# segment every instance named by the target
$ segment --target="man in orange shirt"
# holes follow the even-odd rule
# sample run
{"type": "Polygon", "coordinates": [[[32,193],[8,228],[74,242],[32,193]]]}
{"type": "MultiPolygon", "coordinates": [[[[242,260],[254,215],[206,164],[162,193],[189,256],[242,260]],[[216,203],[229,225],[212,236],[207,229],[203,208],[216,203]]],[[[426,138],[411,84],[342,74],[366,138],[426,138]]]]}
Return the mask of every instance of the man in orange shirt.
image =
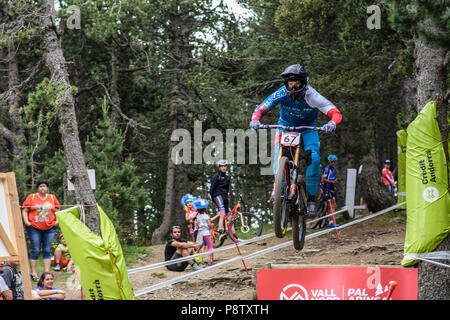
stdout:
{"type": "Polygon", "coordinates": [[[57,199],[54,195],[48,193],[48,184],[47,180],[38,180],[37,185],[38,193],[29,194],[22,206],[22,213],[23,219],[30,241],[30,254],[29,254],[31,269],[31,276],[35,282],[39,279],[36,269],[37,261],[42,247],[44,267],[44,272],[49,272],[52,258],[51,250],[57,225],[59,224],[56,219],[55,212],[60,210],[60,205],[57,199]]]}
{"type": "Polygon", "coordinates": [[[384,164],[384,168],[382,170],[382,179],[389,193],[393,194],[395,189],[395,183],[394,178],[390,170],[389,170],[391,162],[389,161],[391,160],[385,160],[384,164]]]}

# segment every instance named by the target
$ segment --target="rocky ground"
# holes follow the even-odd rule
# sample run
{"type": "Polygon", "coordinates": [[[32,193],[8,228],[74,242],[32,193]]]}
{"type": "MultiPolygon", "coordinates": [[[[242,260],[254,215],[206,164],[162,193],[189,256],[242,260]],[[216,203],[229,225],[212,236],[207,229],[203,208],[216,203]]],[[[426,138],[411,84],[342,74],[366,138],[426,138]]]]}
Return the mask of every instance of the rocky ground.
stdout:
{"type": "MultiPolygon", "coordinates": [[[[240,259],[231,263],[169,286],[138,297],[138,300],[166,299],[187,300],[249,300],[254,299],[255,289],[253,274],[254,270],[267,267],[268,264],[328,265],[326,266],[345,265],[357,266],[368,265],[399,265],[403,257],[403,250],[405,234],[405,213],[401,211],[396,213],[390,213],[340,230],[340,242],[334,231],[318,237],[307,240],[303,251],[296,251],[293,247],[289,246],[246,261],[247,274],[240,259]]],[[[164,267],[130,275],[130,279],[135,291],[167,280],[184,274],[196,272],[188,269],[182,273],[169,271],[164,267]]],[[[275,245],[290,240],[289,234],[284,240],[273,237],[252,244],[240,246],[243,256],[275,245]]],[[[162,262],[164,245],[154,246],[151,254],[139,260],[132,268],[162,262]]],[[[228,250],[215,253],[215,263],[221,262],[236,256],[237,250],[233,247],[228,250]]]]}
{"type": "MultiPolygon", "coordinates": [[[[143,295],[138,296],[136,300],[252,300],[255,296],[255,288],[254,273],[256,269],[266,268],[270,264],[309,265],[318,265],[335,266],[339,265],[354,266],[369,265],[373,266],[392,265],[399,265],[402,259],[406,225],[405,211],[400,211],[386,214],[340,230],[340,242],[335,231],[313,238],[306,240],[304,249],[300,252],[289,246],[245,261],[249,273],[244,270],[242,262],[238,260],[220,267],[203,272],[188,279],[143,295]]],[[[135,291],[187,274],[196,274],[189,267],[183,272],[172,272],[163,267],[155,269],[131,274],[129,278],[135,291]]],[[[68,300],[80,300],[79,282],[73,274],[59,272],[55,274],[55,285],[66,291],[68,300]]],[[[239,246],[243,256],[291,240],[290,233],[282,239],[271,237],[252,244],[239,246]]],[[[163,261],[164,245],[153,246],[150,254],[141,256],[136,263],[127,267],[131,269],[163,261]]],[[[215,253],[215,262],[220,263],[236,256],[238,251],[232,246],[227,250],[215,253]]],[[[224,245],[231,244],[229,239],[224,245]]]]}

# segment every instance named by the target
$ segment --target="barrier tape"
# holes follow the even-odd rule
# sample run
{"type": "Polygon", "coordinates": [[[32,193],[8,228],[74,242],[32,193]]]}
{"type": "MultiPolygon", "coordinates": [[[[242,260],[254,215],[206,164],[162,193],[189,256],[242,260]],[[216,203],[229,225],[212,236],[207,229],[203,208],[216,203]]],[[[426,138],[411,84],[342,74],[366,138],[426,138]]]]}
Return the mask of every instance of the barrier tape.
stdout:
{"type": "MultiPolygon", "coordinates": [[[[200,274],[241,259],[251,259],[285,247],[292,245],[293,241],[292,240],[252,253],[242,258],[238,256],[197,271],[183,275],[155,285],[135,291],[135,297],[157,290],[200,274]]],[[[339,226],[337,229],[342,229],[361,222],[374,218],[406,204],[406,202],[400,203],[367,216],[339,226]]],[[[333,231],[335,229],[328,229],[311,234],[306,236],[305,239],[311,239],[333,231]]],[[[156,265],[162,266],[168,262],[166,262],[153,265],[146,267],[152,267],[156,265]]],[[[183,261],[192,259],[194,255],[184,258],[183,261]]],[[[168,264],[173,264],[179,258],[174,260],[170,260],[168,264]]],[[[242,243],[252,240],[253,242],[258,240],[249,239],[251,240],[243,241],[242,243]]],[[[203,253],[195,256],[205,255],[209,253],[203,253]]],[[[132,270],[135,272],[134,270],[141,268],[137,268],[132,270]]]]}
{"type": "MultiPolygon", "coordinates": [[[[181,262],[195,259],[197,257],[208,256],[212,252],[205,252],[185,257],[179,258],[154,264],[141,267],[135,268],[128,270],[128,275],[143,271],[154,269],[165,266],[181,262]]],[[[261,236],[242,241],[239,241],[239,245],[244,245],[259,241],[268,238],[272,237],[276,234],[271,233],[261,236]]],[[[234,244],[230,244],[223,247],[213,249],[212,253],[223,251],[234,248],[234,244]]]]}
{"type": "Polygon", "coordinates": [[[450,251],[435,251],[437,252],[421,253],[405,253],[404,256],[405,258],[413,260],[420,260],[434,264],[448,268],[450,268],[450,265],[438,262],[431,260],[450,260],[450,251]]]}
{"type": "MultiPolygon", "coordinates": [[[[128,270],[128,276],[135,273],[149,270],[158,268],[169,265],[194,259],[198,257],[202,257],[210,254],[210,252],[206,252],[197,254],[166,261],[161,262],[128,270]]],[[[249,244],[275,236],[275,233],[270,233],[261,236],[242,241],[238,241],[239,245],[244,245],[249,244]]],[[[228,245],[220,248],[213,249],[212,253],[218,252],[230,249],[234,247],[232,243],[228,245]]],[[[314,222],[331,216],[331,214],[314,220],[308,221],[309,222],[314,222]]],[[[347,209],[345,208],[334,213],[335,215],[347,211],[347,209]]],[[[291,230],[291,228],[288,228],[287,231],[291,230]]]]}

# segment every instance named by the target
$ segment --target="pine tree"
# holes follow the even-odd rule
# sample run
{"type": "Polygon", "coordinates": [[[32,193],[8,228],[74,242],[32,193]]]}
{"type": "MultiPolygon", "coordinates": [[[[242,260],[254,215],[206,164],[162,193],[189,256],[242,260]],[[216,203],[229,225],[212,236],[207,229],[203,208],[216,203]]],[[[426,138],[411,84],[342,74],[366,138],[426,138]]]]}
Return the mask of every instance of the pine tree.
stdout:
{"type": "Polygon", "coordinates": [[[121,131],[117,129],[115,125],[112,121],[110,108],[106,102],[105,96],[101,109],[103,118],[99,119],[94,131],[88,137],[85,145],[86,153],[88,159],[87,166],[90,169],[95,169],[96,181],[96,189],[94,193],[99,204],[112,220],[120,237],[136,237],[135,226],[136,211],[145,206],[146,191],[142,184],[140,177],[136,175],[137,168],[131,156],[124,158],[124,139],[121,131]]]}

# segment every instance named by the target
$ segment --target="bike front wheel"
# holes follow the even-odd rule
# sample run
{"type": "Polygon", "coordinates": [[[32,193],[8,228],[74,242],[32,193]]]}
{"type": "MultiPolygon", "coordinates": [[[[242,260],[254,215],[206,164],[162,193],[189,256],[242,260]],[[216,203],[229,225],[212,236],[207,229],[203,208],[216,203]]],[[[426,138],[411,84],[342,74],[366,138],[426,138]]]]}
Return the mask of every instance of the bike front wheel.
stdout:
{"type": "Polygon", "coordinates": [[[261,235],[263,230],[263,226],[261,220],[255,215],[251,213],[244,212],[242,216],[239,214],[231,220],[231,227],[229,231],[231,239],[236,238],[242,240],[247,240],[261,235]]]}
{"type": "Polygon", "coordinates": [[[273,214],[274,228],[275,234],[278,238],[282,238],[286,235],[287,224],[289,216],[289,206],[287,202],[287,195],[289,194],[290,182],[290,176],[289,159],[284,156],[280,158],[275,179],[275,188],[273,206],[273,214]]]}

